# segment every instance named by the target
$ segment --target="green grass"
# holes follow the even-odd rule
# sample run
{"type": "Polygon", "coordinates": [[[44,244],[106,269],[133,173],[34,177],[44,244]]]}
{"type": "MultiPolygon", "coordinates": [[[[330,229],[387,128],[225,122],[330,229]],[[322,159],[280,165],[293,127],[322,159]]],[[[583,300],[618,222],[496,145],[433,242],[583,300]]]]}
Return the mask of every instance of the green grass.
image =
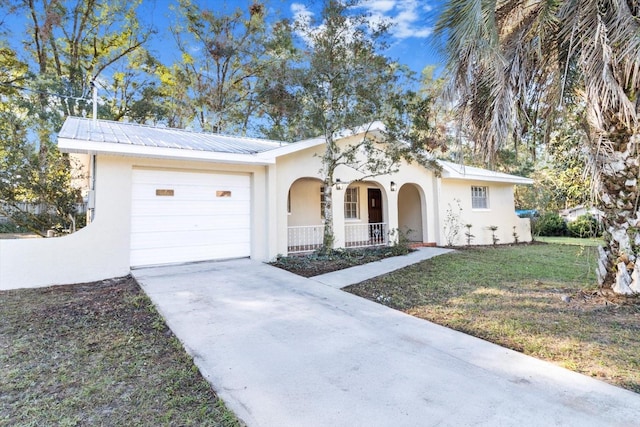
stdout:
{"type": "Polygon", "coordinates": [[[218,398],[137,284],[131,277],[92,284],[64,286],[30,290],[0,291],[0,413],[0,426],[89,425],[123,425],[238,426],[242,425],[218,398]]]}
{"type": "Polygon", "coordinates": [[[604,244],[602,238],[586,238],[564,237],[541,236],[537,236],[534,240],[545,243],[560,244],[597,247],[604,244]]]}
{"type": "Polygon", "coordinates": [[[436,257],[410,267],[346,288],[349,292],[380,302],[411,314],[545,360],[549,360],[567,368],[595,377],[640,393],[640,307],[631,301],[610,298],[596,293],[594,268],[597,250],[591,246],[548,244],[535,244],[506,247],[475,247],[436,257]],[[563,301],[563,297],[571,297],[570,303],[563,301]]]}

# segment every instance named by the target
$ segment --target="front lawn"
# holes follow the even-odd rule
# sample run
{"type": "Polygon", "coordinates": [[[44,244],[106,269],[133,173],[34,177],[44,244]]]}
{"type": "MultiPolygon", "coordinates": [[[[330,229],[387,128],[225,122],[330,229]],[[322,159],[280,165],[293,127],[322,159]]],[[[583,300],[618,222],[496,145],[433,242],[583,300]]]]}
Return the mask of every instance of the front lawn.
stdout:
{"type": "Polygon", "coordinates": [[[540,242],[547,243],[562,244],[582,246],[589,246],[596,247],[604,244],[603,238],[587,238],[565,237],[542,236],[538,236],[534,239],[540,242]]]}
{"type": "Polygon", "coordinates": [[[90,284],[61,286],[40,289],[0,291],[0,425],[42,426],[119,425],[240,426],[241,424],[218,398],[137,284],[131,277],[90,284]]]}
{"type": "Polygon", "coordinates": [[[594,286],[596,250],[591,246],[548,244],[466,248],[433,258],[395,272],[348,287],[347,291],[416,316],[487,340],[538,358],[554,362],[563,367],[586,374],[640,393],[640,306],[637,299],[630,299],[600,294],[594,286]]]}

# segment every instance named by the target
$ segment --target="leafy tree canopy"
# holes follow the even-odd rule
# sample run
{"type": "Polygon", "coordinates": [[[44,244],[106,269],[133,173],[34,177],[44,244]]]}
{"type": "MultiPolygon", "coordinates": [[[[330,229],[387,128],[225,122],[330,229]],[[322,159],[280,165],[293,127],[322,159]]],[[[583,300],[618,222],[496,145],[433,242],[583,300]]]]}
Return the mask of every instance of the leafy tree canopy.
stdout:
{"type": "Polygon", "coordinates": [[[88,101],[92,80],[97,79],[107,86],[109,76],[103,74],[105,70],[127,60],[131,54],[141,49],[151,33],[140,26],[135,11],[140,2],[118,1],[0,1],[0,16],[24,16],[25,23],[20,34],[11,33],[14,28],[3,27],[0,40],[0,110],[3,119],[0,125],[0,163],[4,166],[0,183],[0,211],[18,224],[43,235],[49,228],[72,228],[76,220],[76,202],[81,201],[77,190],[71,187],[69,160],[56,149],[55,136],[66,116],[87,114],[91,108],[88,101]]]}

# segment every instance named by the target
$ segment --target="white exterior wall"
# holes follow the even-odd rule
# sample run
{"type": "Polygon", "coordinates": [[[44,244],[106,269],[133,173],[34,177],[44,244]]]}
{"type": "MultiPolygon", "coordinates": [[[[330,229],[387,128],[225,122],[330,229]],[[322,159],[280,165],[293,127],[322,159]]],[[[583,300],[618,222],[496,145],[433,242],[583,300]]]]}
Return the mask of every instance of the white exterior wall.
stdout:
{"type": "Polygon", "coordinates": [[[128,243],[129,239],[130,171],[126,163],[114,159],[104,160],[100,159],[96,177],[99,179],[99,190],[96,194],[96,216],[93,223],[73,234],[61,237],[42,239],[8,240],[0,240],[0,289],[9,289],[86,282],[114,277],[123,276],[129,273],[129,256],[128,243]]]}
{"type": "Polygon", "coordinates": [[[100,155],[97,159],[94,221],[86,227],[73,234],[61,237],[42,239],[0,240],[0,289],[10,289],[86,282],[127,275],[130,270],[130,240],[132,171],[134,167],[163,168],[174,170],[192,170],[226,172],[239,172],[251,174],[252,189],[251,216],[252,227],[251,258],[267,261],[276,255],[268,242],[275,240],[276,228],[270,204],[274,197],[269,187],[270,177],[265,166],[245,166],[182,161],[176,161],[100,155]]]}
{"type": "Polygon", "coordinates": [[[447,223],[446,218],[450,206],[453,213],[458,214],[458,200],[462,209],[459,215],[459,220],[460,229],[454,245],[466,245],[465,233],[467,230],[464,224],[472,224],[471,232],[474,236],[471,245],[492,245],[492,231],[488,228],[494,225],[498,227],[495,233],[499,240],[498,244],[514,243],[513,229],[515,225],[519,242],[526,242],[531,241],[531,233],[528,219],[519,218],[515,213],[514,206],[513,184],[451,179],[441,179],[440,192],[440,217],[441,221],[439,245],[447,245],[446,233],[447,223]],[[471,186],[488,187],[489,208],[485,209],[472,209],[471,186]]]}

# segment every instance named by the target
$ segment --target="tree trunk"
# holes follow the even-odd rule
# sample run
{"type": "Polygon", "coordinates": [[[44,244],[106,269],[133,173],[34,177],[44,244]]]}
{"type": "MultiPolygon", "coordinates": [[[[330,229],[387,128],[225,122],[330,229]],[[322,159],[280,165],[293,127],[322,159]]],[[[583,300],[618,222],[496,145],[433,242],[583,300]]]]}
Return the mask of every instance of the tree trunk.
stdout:
{"type": "Polygon", "coordinates": [[[604,212],[605,246],[599,249],[599,257],[597,273],[599,285],[603,288],[610,289],[619,294],[627,294],[640,293],[640,266],[636,268],[640,251],[640,218],[638,214],[638,206],[640,194],[638,183],[640,175],[640,161],[639,157],[640,135],[631,131],[624,124],[614,121],[607,136],[607,142],[601,144],[598,160],[601,181],[600,190],[601,207],[604,212]]]}
{"type": "Polygon", "coordinates": [[[330,131],[325,131],[325,137],[327,142],[325,152],[322,160],[324,172],[324,203],[323,210],[325,223],[324,224],[322,251],[327,252],[333,249],[334,245],[333,208],[333,200],[332,193],[334,182],[334,176],[336,164],[335,155],[337,151],[330,131]]]}
{"type": "Polygon", "coordinates": [[[325,222],[324,227],[322,249],[323,252],[328,252],[333,249],[334,241],[333,214],[333,199],[332,195],[333,183],[333,177],[331,176],[324,182],[324,201],[323,210],[325,222]]]}

